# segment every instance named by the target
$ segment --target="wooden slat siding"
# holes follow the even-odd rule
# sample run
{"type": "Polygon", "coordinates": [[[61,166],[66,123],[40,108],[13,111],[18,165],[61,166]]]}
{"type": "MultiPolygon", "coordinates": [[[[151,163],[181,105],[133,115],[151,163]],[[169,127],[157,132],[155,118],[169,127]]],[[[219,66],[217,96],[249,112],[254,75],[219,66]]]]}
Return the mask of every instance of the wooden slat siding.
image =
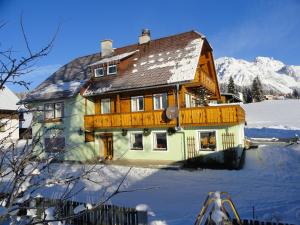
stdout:
{"type": "MultiPolygon", "coordinates": [[[[155,111],[141,112],[123,113],[119,113],[91,115],[85,115],[85,128],[88,129],[125,128],[142,128],[165,127],[172,127],[176,126],[176,120],[168,121],[164,120],[164,112],[161,110],[157,110],[155,111]]],[[[194,126],[209,126],[230,125],[239,124],[245,122],[245,113],[243,109],[238,105],[227,105],[225,106],[211,106],[203,107],[185,108],[181,108],[179,113],[181,124],[181,126],[185,127],[194,126]]]]}
{"type": "Polygon", "coordinates": [[[235,147],[234,134],[232,133],[223,133],[222,136],[222,140],[223,150],[230,149],[234,148],[235,147]]]}
{"type": "Polygon", "coordinates": [[[196,157],[197,155],[195,144],[195,137],[187,137],[187,158],[190,159],[196,157]]]}

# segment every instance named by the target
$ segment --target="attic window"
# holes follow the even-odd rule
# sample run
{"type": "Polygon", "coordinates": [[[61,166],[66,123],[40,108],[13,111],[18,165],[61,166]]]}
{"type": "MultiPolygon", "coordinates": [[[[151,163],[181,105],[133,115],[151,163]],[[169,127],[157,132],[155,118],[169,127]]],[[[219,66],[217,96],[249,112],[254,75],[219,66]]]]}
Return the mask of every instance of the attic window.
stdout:
{"type": "Polygon", "coordinates": [[[110,65],[109,67],[108,65],[107,73],[108,75],[112,75],[117,73],[117,66],[115,65],[110,65]]]}
{"type": "Polygon", "coordinates": [[[99,77],[104,76],[104,70],[102,66],[101,68],[97,68],[93,71],[95,71],[95,77],[99,77]]]}

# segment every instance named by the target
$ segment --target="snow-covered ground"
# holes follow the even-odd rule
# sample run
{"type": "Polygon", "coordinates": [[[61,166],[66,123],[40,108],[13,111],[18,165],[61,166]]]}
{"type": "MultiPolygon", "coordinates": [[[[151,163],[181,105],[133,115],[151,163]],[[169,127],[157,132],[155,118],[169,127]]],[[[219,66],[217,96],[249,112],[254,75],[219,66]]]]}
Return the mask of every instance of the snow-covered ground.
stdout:
{"type": "MultiPolygon", "coordinates": [[[[254,206],[256,219],[290,222],[296,224],[300,224],[300,144],[289,145],[280,144],[260,146],[258,149],[246,151],[246,163],[242,170],[208,170],[210,169],[192,171],[182,170],[165,170],[142,168],[131,168],[122,166],[104,165],[52,164],[52,168],[42,176],[46,179],[45,183],[53,183],[31,194],[58,199],[65,190],[56,178],[61,177],[71,179],[87,169],[94,167],[92,173],[80,180],[72,188],[72,193],[78,193],[71,198],[76,201],[94,203],[101,201],[114,192],[127,172],[129,173],[120,190],[126,191],[115,196],[108,202],[113,204],[140,209],[147,209],[149,213],[149,220],[151,225],[157,224],[166,225],[193,224],[209,191],[225,191],[230,194],[241,217],[242,218],[252,218],[252,211],[254,206]],[[87,179],[91,178],[93,182],[87,179]]],[[[272,129],[277,130],[279,137],[283,131],[296,133],[300,130],[299,100],[288,100],[284,101],[268,101],[245,105],[248,126],[247,130],[256,129],[257,133],[268,132],[272,129]]]]}
{"type": "MultiPolygon", "coordinates": [[[[257,219],[289,221],[300,225],[300,144],[296,144],[288,147],[280,146],[263,146],[256,150],[247,151],[245,168],[239,171],[233,170],[209,170],[209,169],[193,171],[179,170],[178,171],[141,168],[132,168],[120,190],[130,191],[129,192],[118,194],[109,201],[113,204],[141,208],[149,210],[149,219],[154,225],[156,221],[165,221],[161,224],[171,224],[175,225],[184,224],[193,224],[197,215],[209,191],[225,191],[230,194],[236,206],[239,213],[242,218],[251,218],[253,205],[255,208],[255,214],[257,219]]],[[[87,180],[79,182],[73,192],[77,192],[84,184],[86,188],[73,198],[74,200],[92,202],[97,202],[115,190],[117,186],[129,169],[129,167],[115,166],[107,166],[97,165],[97,172],[89,175],[100,182],[98,185],[87,180]]],[[[83,165],[75,165],[59,164],[53,166],[57,169],[55,174],[63,174],[63,176],[69,176],[68,174],[77,173],[83,165]]],[[[59,198],[61,189],[56,186],[49,187],[42,195],[52,197],[59,198]]]]}
{"type": "Polygon", "coordinates": [[[296,100],[273,100],[258,102],[259,103],[244,104],[243,107],[246,112],[246,119],[247,123],[246,130],[246,135],[252,137],[291,137],[297,134],[300,136],[300,99],[296,100]]]}

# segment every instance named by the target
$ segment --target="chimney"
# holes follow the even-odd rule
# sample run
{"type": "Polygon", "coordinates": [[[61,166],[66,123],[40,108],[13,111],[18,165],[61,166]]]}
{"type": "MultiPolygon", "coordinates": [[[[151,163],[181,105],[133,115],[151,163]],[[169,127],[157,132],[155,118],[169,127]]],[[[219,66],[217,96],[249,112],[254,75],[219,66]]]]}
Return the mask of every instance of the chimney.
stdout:
{"type": "Polygon", "coordinates": [[[102,57],[112,56],[110,55],[112,55],[114,50],[113,51],[112,44],[112,40],[108,40],[108,39],[106,40],[102,40],[101,43],[101,53],[102,57]]]}
{"type": "Polygon", "coordinates": [[[142,30],[142,34],[143,35],[139,36],[139,44],[144,44],[150,42],[151,39],[150,34],[150,30],[148,29],[144,29],[142,30]]]}

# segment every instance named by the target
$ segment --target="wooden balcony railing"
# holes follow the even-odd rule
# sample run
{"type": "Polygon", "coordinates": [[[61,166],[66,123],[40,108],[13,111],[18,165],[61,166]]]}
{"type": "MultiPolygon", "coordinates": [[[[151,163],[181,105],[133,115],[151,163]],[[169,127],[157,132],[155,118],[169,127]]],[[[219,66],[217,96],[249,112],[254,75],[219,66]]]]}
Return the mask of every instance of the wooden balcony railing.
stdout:
{"type": "MultiPolygon", "coordinates": [[[[151,111],[149,112],[143,112],[121,113],[106,114],[92,115],[85,115],[84,120],[84,124],[85,128],[90,130],[99,129],[122,128],[138,128],[169,127],[173,127],[177,125],[177,120],[167,120],[164,111],[151,111]]],[[[245,119],[245,113],[242,107],[238,105],[233,105],[231,106],[228,105],[224,106],[212,106],[189,108],[184,108],[180,109],[179,118],[180,116],[180,125],[184,127],[191,126],[213,126],[244,123],[245,119]]]]}

